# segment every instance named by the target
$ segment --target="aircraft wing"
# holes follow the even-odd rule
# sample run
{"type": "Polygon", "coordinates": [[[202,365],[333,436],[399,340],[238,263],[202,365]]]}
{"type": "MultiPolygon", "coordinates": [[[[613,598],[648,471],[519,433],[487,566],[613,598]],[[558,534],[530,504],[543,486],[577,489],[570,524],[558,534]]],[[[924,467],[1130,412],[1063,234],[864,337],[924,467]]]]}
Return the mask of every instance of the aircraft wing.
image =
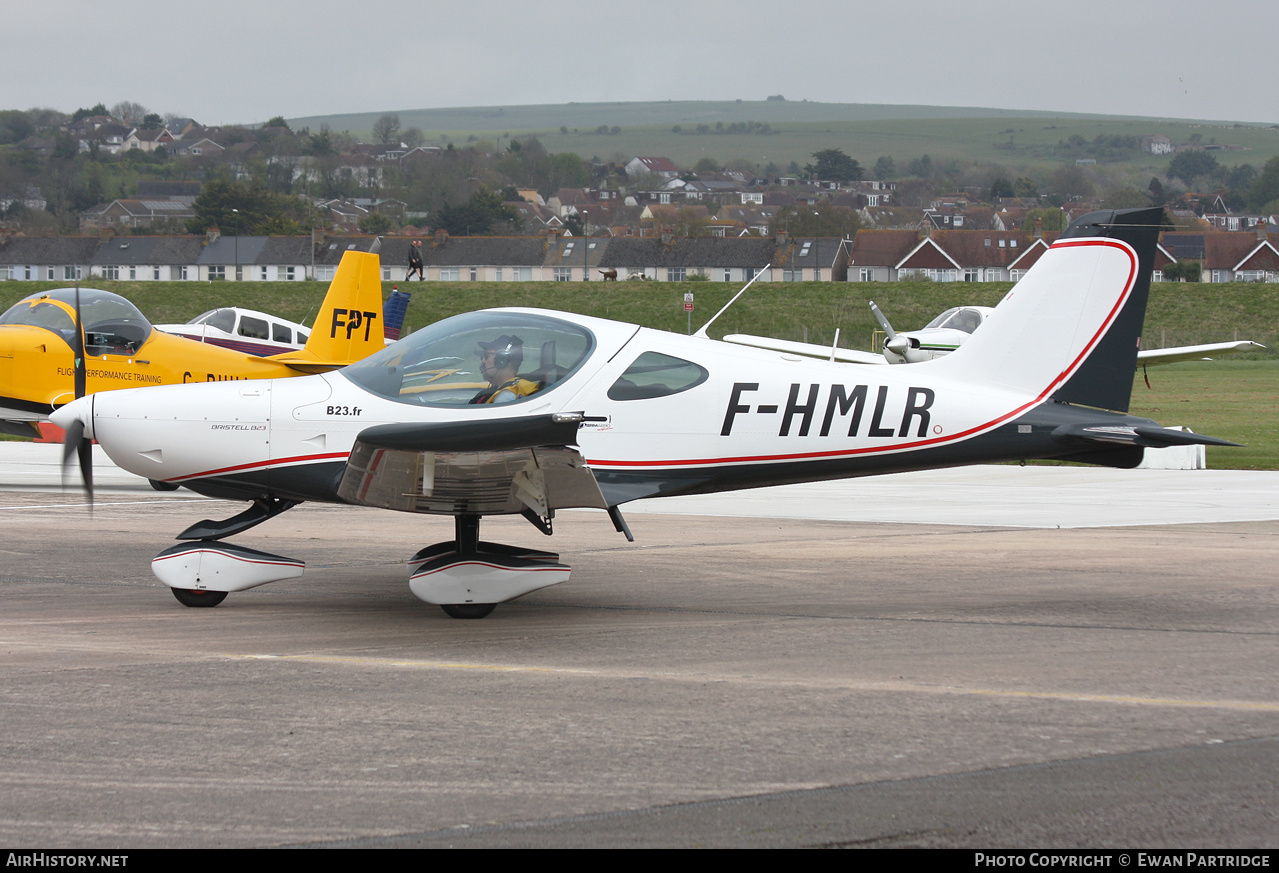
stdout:
{"type": "MultiPolygon", "coordinates": [[[[829,360],[832,354],[832,348],[827,346],[739,334],[731,334],[723,337],[723,341],[756,348],[829,360]]],[[[834,348],[834,360],[845,362],[872,365],[888,365],[883,355],[857,350],[834,348]]]]}
{"type": "Polygon", "coordinates": [[[390,424],[368,428],[357,437],[338,490],[340,498],[349,503],[413,512],[455,515],[521,514],[535,521],[552,518],[555,509],[585,507],[609,509],[592,472],[575,446],[580,414],[556,414],[464,422],[390,424]]]}
{"type": "Polygon", "coordinates": [[[1138,363],[1145,366],[1165,364],[1191,360],[1210,360],[1211,355],[1232,354],[1266,348],[1260,344],[1250,341],[1231,342],[1139,351],[1138,356],[1138,363]]]}

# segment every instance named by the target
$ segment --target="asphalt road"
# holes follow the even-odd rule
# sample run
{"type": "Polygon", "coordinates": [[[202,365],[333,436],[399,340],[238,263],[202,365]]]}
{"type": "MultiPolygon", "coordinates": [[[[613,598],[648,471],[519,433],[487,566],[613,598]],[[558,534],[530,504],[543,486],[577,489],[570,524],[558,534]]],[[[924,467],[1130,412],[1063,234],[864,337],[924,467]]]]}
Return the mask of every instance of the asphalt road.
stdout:
{"type": "MultiPolygon", "coordinates": [[[[551,541],[520,520],[485,520],[485,538],[560,550],[575,571],[569,582],[502,606],[484,621],[455,621],[409,594],[404,560],[422,545],[452,537],[450,520],[307,504],[236,538],[241,544],[308,561],[306,576],[231,596],[215,610],[184,609],[150,574],[147,562],[190,522],[239,509],[182,493],[163,495],[107,470],[91,516],[76,493],[50,489],[50,467],[0,446],[0,844],[10,847],[123,849],[165,846],[662,846],[1275,847],[1279,842],[1279,579],[1275,474],[1139,480],[1138,500],[1126,475],[1033,473],[994,490],[981,469],[934,484],[959,514],[910,524],[802,518],[803,494],[755,495],[752,515],[732,496],[693,515],[627,513],[638,542],[628,545],[601,513],[562,513],[551,541]],[[1200,497],[1199,523],[1149,522],[1188,493],[1200,497]],[[1085,527],[1089,509],[1121,502],[1126,512],[1116,526],[1085,527]],[[1043,493],[1079,508],[1041,521],[1043,493]],[[1253,509],[1238,518],[1232,488],[1253,509]]],[[[832,503],[893,507],[928,499],[918,480],[888,478],[809,492],[810,516],[830,515],[832,503]]]]}

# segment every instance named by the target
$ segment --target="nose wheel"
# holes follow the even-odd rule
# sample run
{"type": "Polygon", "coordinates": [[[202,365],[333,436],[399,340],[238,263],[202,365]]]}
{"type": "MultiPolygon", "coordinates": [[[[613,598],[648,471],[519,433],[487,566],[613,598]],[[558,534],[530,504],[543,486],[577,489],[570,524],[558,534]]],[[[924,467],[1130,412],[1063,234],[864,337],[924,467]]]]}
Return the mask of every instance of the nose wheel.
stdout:
{"type": "Polygon", "coordinates": [[[496,604],[447,604],[440,607],[449,616],[456,619],[481,619],[486,617],[494,611],[496,604]]]}
{"type": "Polygon", "coordinates": [[[171,588],[175,598],[183,605],[189,607],[214,607],[220,604],[227,597],[227,592],[221,591],[208,591],[204,590],[171,588]]]}

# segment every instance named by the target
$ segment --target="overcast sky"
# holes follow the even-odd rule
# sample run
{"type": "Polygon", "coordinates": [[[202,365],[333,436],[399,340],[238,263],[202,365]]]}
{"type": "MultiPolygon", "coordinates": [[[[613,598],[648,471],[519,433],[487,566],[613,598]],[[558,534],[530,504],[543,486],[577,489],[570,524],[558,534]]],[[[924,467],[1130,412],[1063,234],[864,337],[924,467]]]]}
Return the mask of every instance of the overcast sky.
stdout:
{"type": "Polygon", "coordinates": [[[1272,0],[1075,0],[1053,3],[1012,0],[918,0],[908,3],[819,0],[707,2],[700,0],[646,0],[642,2],[431,2],[320,0],[297,4],[227,0],[188,5],[167,0],[44,0],[37,2],[6,3],[0,110],[48,106],[67,112],[101,102],[134,101],[160,113],[187,115],[204,124],[254,123],[280,113],[287,117],[442,107],[641,100],[760,99],[779,92],[789,100],[974,106],[1279,123],[1274,74],[1279,5],[1272,0]]]}

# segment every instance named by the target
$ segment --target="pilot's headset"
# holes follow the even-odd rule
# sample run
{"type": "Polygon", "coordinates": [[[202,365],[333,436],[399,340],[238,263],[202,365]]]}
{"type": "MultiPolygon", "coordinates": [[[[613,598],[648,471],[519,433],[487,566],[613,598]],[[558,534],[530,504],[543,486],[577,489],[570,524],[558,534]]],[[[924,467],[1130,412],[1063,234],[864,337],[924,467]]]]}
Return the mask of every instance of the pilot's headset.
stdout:
{"type": "Polygon", "coordinates": [[[502,335],[491,343],[482,344],[482,348],[495,352],[494,365],[499,370],[511,367],[518,369],[523,362],[523,343],[519,337],[512,335],[502,335]]]}

